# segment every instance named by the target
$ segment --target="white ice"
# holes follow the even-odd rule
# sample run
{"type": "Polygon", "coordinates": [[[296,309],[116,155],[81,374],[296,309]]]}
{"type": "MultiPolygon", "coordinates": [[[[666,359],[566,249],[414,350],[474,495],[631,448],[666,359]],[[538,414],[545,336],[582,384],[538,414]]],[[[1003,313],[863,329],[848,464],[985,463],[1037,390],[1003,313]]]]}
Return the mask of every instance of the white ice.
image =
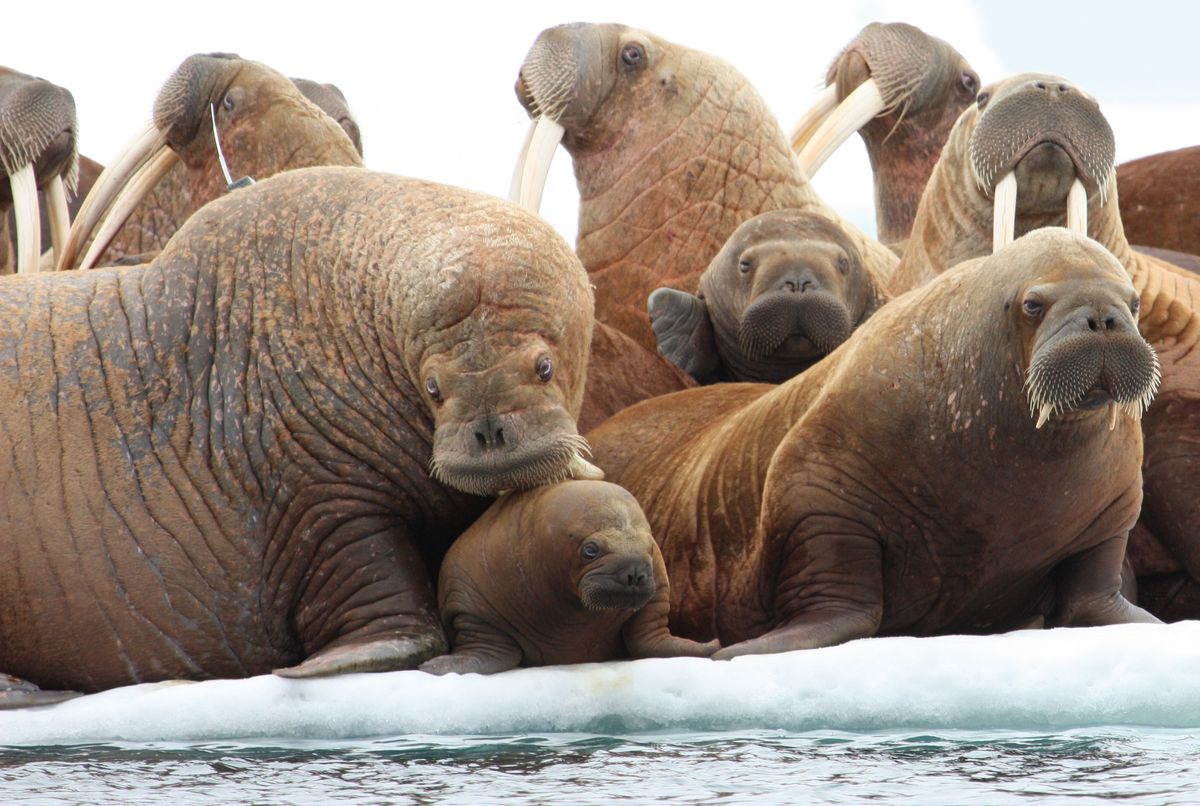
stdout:
{"type": "Polygon", "coordinates": [[[901,728],[1055,730],[1094,726],[1200,727],[1200,621],[1165,626],[1144,625],[1020,632],[988,637],[893,638],[861,640],[833,648],[715,662],[696,659],[651,660],[518,670],[488,677],[478,675],[437,677],[414,671],[297,681],[270,676],[199,683],[157,683],[112,690],[41,709],[0,712],[0,745],[71,743],[99,741],[336,740],[407,734],[503,735],[558,732],[628,733],[659,730],[718,731],[755,729],[877,731],[901,728]]]}

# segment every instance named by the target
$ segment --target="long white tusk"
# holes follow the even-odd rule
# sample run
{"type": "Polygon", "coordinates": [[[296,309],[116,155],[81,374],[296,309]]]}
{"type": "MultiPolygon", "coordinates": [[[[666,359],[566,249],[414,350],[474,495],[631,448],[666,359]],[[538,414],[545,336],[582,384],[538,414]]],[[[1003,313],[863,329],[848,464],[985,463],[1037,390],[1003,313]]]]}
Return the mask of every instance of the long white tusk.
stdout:
{"type": "Polygon", "coordinates": [[[38,204],[36,180],[32,163],[28,163],[9,177],[12,191],[14,213],[16,221],[17,249],[17,273],[24,274],[38,271],[41,249],[40,217],[38,204]]]}
{"type": "Polygon", "coordinates": [[[565,132],[562,126],[548,117],[543,116],[538,119],[523,160],[519,160],[516,172],[520,174],[519,187],[511,199],[532,212],[538,212],[544,187],[555,151],[565,132]]]}
{"type": "Polygon", "coordinates": [[[53,249],[53,256],[56,261],[61,254],[66,242],[70,224],[70,218],[65,189],[61,174],[52,179],[45,191],[45,197],[53,249]]]}
{"type": "Polygon", "coordinates": [[[1073,183],[1068,194],[1067,205],[1067,228],[1086,237],[1088,236],[1088,204],[1087,193],[1081,181],[1077,178],[1073,183]]]}
{"type": "Polygon", "coordinates": [[[519,203],[524,166],[528,158],[529,151],[539,120],[531,118],[511,177],[508,199],[519,203]]]}
{"type": "Polygon", "coordinates": [[[789,137],[793,153],[799,153],[810,139],[820,125],[837,107],[837,89],[836,84],[831,84],[823,89],[812,104],[795,123],[791,130],[789,137]]]}
{"type": "Polygon", "coordinates": [[[812,177],[825,161],[849,136],[876,116],[886,108],[876,82],[872,79],[868,79],[841,102],[837,109],[827,117],[797,156],[798,161],[808,177],[812,177]]]}
{"type": "Polygon", "coordinates": [[[150,124],[137,134],[111,164],[103,171],[85,200],[69,232],[66,244],[58,258],[57,269],[62,270],[72,268],[79,254],[107,209],[129,178],[155,152],[167,146],[165,140],[154,124],[150,124]]]}
{"type": "Polygon", "coordinates": [[[124,186],[119,196],[113,201],[110,211],[104,219],[86,254],[80,265],[81,270],[90,269],[110,243],[117,232],[141,202],[178,161],[178,156],[170,149],[164,146],[146,162],[124,186]]]}
{"type": "Polygon", "coordinates": [[[1010,171],[997,184],[994,191],[993,252],[997,251],[1014,240],[1015,231],[1017,182],[1014,172],[1010,171]]]}

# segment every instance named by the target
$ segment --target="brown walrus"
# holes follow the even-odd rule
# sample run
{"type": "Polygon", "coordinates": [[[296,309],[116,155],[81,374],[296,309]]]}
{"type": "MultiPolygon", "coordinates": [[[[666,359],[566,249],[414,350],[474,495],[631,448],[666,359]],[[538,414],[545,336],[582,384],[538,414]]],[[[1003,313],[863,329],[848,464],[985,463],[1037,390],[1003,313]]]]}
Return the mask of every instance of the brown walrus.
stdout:
{"type": "Polygon", "coordinates": [[[986,87],[956,125],[928,184],[907,250],[893,278],[893,292],[903,292],[960,260],[990,252],[995,232],[1019,233],[1062,223],[1069,196],[1086,197],[1086,209],[1076,206],[1075,222],[1121,261],[1139,294],[1139,330],[1157,351],[1162,365],[1163,385],[1142,423],[1145,436],[1144,501],[1140,528],[1131,536],[1130,553],[1137,574],[1165,570],[1161,558],[1164,554],[1200,584],[1200,497],[1197,493],[1196,474],[1200,461],[1200,327],[1194,306],[1200,298],[1200,278],[1187,270],[1133,250],[1125,237],[1113,174],[1113,135],[1095,100],[1064,78],[1028,73],[986,87]],[[994,195],[1008,203],[994,206],[994,195]]]}
{"type": "Polygon", "coordinates": [[[1141,504],[1141,432],[1137,420],[1158,382],[1154,353],[1136,331],[1134,288],[1118,262],[1094,242],[1056,228],[1029,235],[989,258],[971,261],[881,308],[834,353],[784,385],[725,384],[677,393],[630,407],[588,435],[598,464],[643,505],[672,581],[672,630],[699,641],[717,636],[725,647],[715,657],[822,646],[865,636],[1006,630],[1045,615],[1053,625],[1080,625],[1155,620],[1119,594],[1126,537],[1141,504]]]}
{"type": "Polygon", "coordinates": [[[1200,255],[1200,145],[1148,156],[1119,165],[1116,170],[1124,232],[1129,242],[1200,255]]]}
{"type": "Polygon", "coordinates": [[[78,130],[74,100],[70,92],[45,80],[23,74],[9,68],[0,67],[0,168],[4,175],[0,185],[0,274],[37,272],[43,248],[53,242],[56,253],[61,249],[70,223],[66,195],[74,190],[78,175],[78,130]],[[40,187],[45,193],[51,240],[43,240],[38,199],[40,187]],[[14,220],[10,230],[10,212],[14,220]]]}
{"type": "Polygon", "coordinates": [[[241,677],[277,670],[289,677],[408,668],[447,651],[430,577],[448,545],[487,505],[486,495],[588,473],[576,427],[592,320],[592,298],[585,273],[567,244],[544,222],[509,203],[467,191],[350,167],[289,171],[213,202],[194,215],[151,265],[14,277],[0,285],[0,490],[0,670],[48,688],[88,691],[167,678],[241,677]]]}
{"type": "Polygon", "coordinates": [[[921,195],[950,131],[961,112],[974,101],[980,86],[979,75],[950,44],[906,23],[869,23],[835,58],[825,78],[827,87],[812,110],[795,125],[791,144],[799,155],[800,163],[810,177],[840,144],[856,129],[865,143],[874,177],[876,222],[879,241],[889,245],[903,242],[909,235],[921,195]]]}
{"type": "Polygon", "coordinates": [[[795,210],[766,212],[741,224],[700,277],[697,296],[669,288],[658,289],[649,297],[648,310],[660,353],[702,382],[733,381],[781,382],[801,372],[838,346],[885,301],[882,282],[865,266],[855,245],[838,224],[822,216],[795,210]]]}
{"type": "Polygon", "coordinates": [[[214,115],[224,158],[234,181],[245,176],[260,180],[286,170],[323,165],[362,166],[361,156],[344,127],[311,101],[292,80],[265,65],[228,53],[190,55],[165,82],[154,104],[153,121],[124,155],[106,169],[77,218],[59,268],[89,267],[124,256],[157,252],[187,217],[206,203],[226,193],[228,188],[214,138],[214,115]],[[95,240],[80,260],[79,251],[94,233],[95,240]]]}
{"type": "MultiPolygon", "coordinates": [[[[556,140],[543,140],[542,132],[558,133],[572,158],[580,196],[580,213],[576,249],[596,288],[597,320],[618,328],[652,351],[656,344],[646,311],[647,295],[662,285],[693,293],[700,275],[740,222],[766,211],[791,208],[822,214],[842,224],[837,214],[821,201],[795,163],[784,134],[762,98],[737,70],[718,58],[625,26],[577,23],[548,29],[539,34],[519,72],[517,98],[538,123],[517,174],[525,179],[516,196],[537,198],[556,140]]],[[[849,225],[844,225],[865,263],[886,280],[897,260],[890,251],[849,225]]]]}
{"type": "Polygon", "coordinates": [[[420,668],[436,674],[473,672],[489,674],[517,667],[605,661],[625,657],[711,656],[719,647],[716,641],[703,644],[671,636],[668,630],[669,586],[664,564],[645,517],[633,496],[619,486],[601,481],[568,481],[508,495],[495,502],[451,547],[441,568],[438,589],[440,612],[454,652],[425,662],[420,668]]]}

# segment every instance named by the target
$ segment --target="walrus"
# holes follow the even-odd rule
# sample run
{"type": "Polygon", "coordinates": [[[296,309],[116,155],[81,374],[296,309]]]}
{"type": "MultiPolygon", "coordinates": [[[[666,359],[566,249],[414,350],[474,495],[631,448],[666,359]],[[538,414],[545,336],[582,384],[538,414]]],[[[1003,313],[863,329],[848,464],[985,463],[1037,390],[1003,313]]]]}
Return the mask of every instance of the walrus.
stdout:
{"type": "Polygon", "coordinates": [[[1118,165],[1116,171],[1116,181],[1119,191],[1120,209],[1125,235],[1131,243],[1148,245],[1191,254],[1200,254],[1200,145],[1152,155],[1118,165]]]}
{"type": "Polygon", "coordinates": [[[192,212],[228,191],[230,179],[263,179],[285,170],[323,165],[362,166],[361,154],[344,127],[304,94],[296,83],[266,65],[230,54],[214,53],[188,56],[165,82],[154,103],[152,122],[102,175],[76,219],[57,268],[87,268],[128,255],[154,254],[192,212]],[[80,259],[79,252],[94,234],[87,252],[80,259]],[[217,151],[214,129],[219,135],[221,154],[217,151]]]}
{"type": "Polygon", "coordinates": [[[38,199],[40,188],[45,194],[50,240],[56,252],[62,249],[70,221],[66,196],[74,191],[78,176],[78,127],[74,99],[69,91],[43,79],[35,78],[5,67],[0,67],[0,166],[7,180],[0,182],[0,274],[37,272],[44,242],[38,199]],[[10,229],[10,212],[14,220],[10,229]]]}
{"type": "Polygon", "coordinates": [[[596,289],[597,319],[626,333],[651,351],[656,343],[645,308],[648,295],[662,285],[694,294],[699,276],[740,223],[763,212],[791,208],[822,214],[844,226],[866,264],[886,280],[897,260],[890,251],[843,221],[818,197],[792,158],[786,137],[761,97],[734,67],[715,57],[622,25],[574,23],[541,31],[520,69],[516,87],[517,99],[536,121],[514,175],[513,198],[535,208],[558,139],[571,155],[581,198],[576,250],[596,289]]]}
{"type": "Polygon", "coordinates": [[[91,692],[119,685],[175,678],[243,677],[273,671],[291,677],[411,668],[447,650],[431,583],[444,551],[498,492],[597,474],[580,456],[587,447],[574,426],[582,395],[593,302],[586,274],[566,243],[543,221],[510,203],[455,188],[348,167],[292,170],[214,201],[195,214],[148,266],[14,277],[0,286],[0,581],[0,671],[49,689],[91,692]]]}
{"type": "Polygon", "coordinates": [[[908,238],[923,189],[951,129],[961,112],[974,101],[981,84],[978,73],[950,44],[906,23],[870,23],[843,48],[833,61],[824,80],[827,86],[809,111],[793,127],[791,143],[802,167],[811,178],[834,150],[857,130],[865,143],[874,178],[876,222],[879,241],[894,245],[908,238]]]}
{"type": "Polygon", "coordinates": [[[892,280],[892,291],[899,294],[963,259],[989,253],[995,239],[1069,221],[1114,254],[1129,274],[1139,295],[1138,323],[1141,334],[1156,349],[1162,365],[1163,385],[1142,423],[1145,436],[1144,499],[1141,526],[1131,537],[1130,555],[1139,576],[1152,570],[1141,565],[1139,558],[1165,552],[1200,585],[1200,496],[1196,495],[1195,472],[1200,463],[1200,352],[1195,349],[1200,332],[1194,308],[1200,297],[1200,280],[1192,272],[1131,249],[1124,233],[1113,171],[1114,136],[1096,101],[1070,81],[1056,76],[1025,73],[983,88],[976,105],[966,111],[955,126],[927,186],[906,252],[892,280]],[[1139,546],[1143,540],[1162,541],[1162,551],[1139,546]]]}
{"type": "Polygon", "coordinates": [[[507,495],[492,505],[452,546],[441,567],[438,588],[439,607],[453,652],[424,662],[420,668],[431,673],[493,673],[517,667],[605,661],[626,657],[709,656],[719,648],[717,642],[699,643],[671,636],[668,630],[669,585],[661,555],[640,507],[630,493],[610,482],[567,481],[507,495]]]}
{"type": "Polygon", "coordinates": [[[723,384],[677,393],[629,407],[588,435],[598,465],[643,505],[672,583],[672,632],[695,640],[720,639],[719,657],[831,645],[864,636],[1002,631],[1042,616],[1055,626],[1156,620],[1120,595],[1122,558],[1141,502],[1141,435],[1138,418],[1153,396],[1159,373],[1153,349],[1139,336],[1131,307],[1138,298],[1122,266],[1099,245],[1057,228],[1031,233],[990,257],[970,261],[884,306],[831,355],[783,385],[723,384]]]}
{"type": "Polygon", "coordinates": [[[661,353],[701,382],[734,381],[781,382],[796,375],[836,348],[886,300],[881,280],[872,275],[852,241],[836,223],[822,216],[795,210],[767,212],[741,223],[701,276],[697,295],[668,288],[657,289],[648,300],[648,313],[661,353]]]}

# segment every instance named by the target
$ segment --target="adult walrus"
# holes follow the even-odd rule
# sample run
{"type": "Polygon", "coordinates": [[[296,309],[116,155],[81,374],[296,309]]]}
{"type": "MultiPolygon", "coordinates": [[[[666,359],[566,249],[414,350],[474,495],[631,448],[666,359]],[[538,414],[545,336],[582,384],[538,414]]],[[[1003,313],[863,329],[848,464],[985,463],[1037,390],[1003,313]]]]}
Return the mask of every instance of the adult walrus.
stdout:
{"type": "Polygon", "coordinates": [[[604,481],[568,481],[508,495],[495,502],[451,547],[441,568],[438,588],[439,608],[454,652],[425,662],[420,669],[434,673],[494,673],[515,667],[604,661],[625,657],[709,656],[720,647],[715,641],[703,644],[672,636],[668,630],[669,585],[663,561],[640,506],[628,491],[604,481]]]}
{"type": "Polygon", "coordinates": [[[587,276],[567,245],[541,220],[506,202],[454,188],[350,168],[319,168],[288,172],[213,202],[194,215],[151,265],[16,277],[0,285],[0,619],[0,670],[48,688],[86,691],[167,678],[239,677],[277,670],[289,676],[410,668],[447,650],[430,580],[446,547],[485,507],[485,495],[587,473],[576,428],[592,314],[587,276]]]}
{"type": "Polygon", "coordinates": [[[796,210],[763,213],[741,224],[700,277],[698,295],[663,287],[649,296],[648,312],[661,353],[701,382],[734,381],[783,382],[807,368],[837,347],[886,300],[882,281],[872,274],[843,228],[826,217],[796,210]]]}
{"type": "Polygon", "coordinates": [[[714,56],[669,42],[647,32],[620,25],[578,23],[546,29],[536,38],[520,70],[516,86],[518,100],[537,121],[516,172],[515,198],[535,207],[558,138],[571,156],[581,200],[576,250],[596,289],[597,319],[624,331],[648,349],[656,348],[645,306],[648,295],[662,285],[692,293],[702,272],[740,223],[765,211],[793,208],[824,215],[844,225],[865,263],[886,280],[897,260],[889,250],[844,222],[819,198],[795,163],[784,134],[762,98],[735,68],[714,56]]]}
{"type": "Polygon", "coordinates": [[[597,463],[641,502],[664,557],[672,585],[672,630],[699,641],[717,636],[725,647],[715,657],[823,646],[872,635],[991,631],[1013,628],[1043,614],[1055,625],[1078,625],[1155,620],[1119,594],[1127,532],[1136,520],[1141,499],[1139,415],[1152,397],[1158,376],[1154,353],[1136,331],[1134,290],[1121,266],[1101,246],[1056,228],[1033,233],[989,258],[972,261],[885,305],[834,353],[784,385],[726,384],[682,392],[632,406],[589,434],[597,463]]]}
{"type": "Polygon", "coordinates": [[[1067,79],[1043,74],[1024,74],[984,87],[977,103],[960,117],[927,186],[908,246],[891,283],[897,294],[965,259],[990,252],[995,238],[1070,221],[1114,254],[1128,272],[1139,295],[1138,329],[1157,352],[1162,363],[1163,386],[1143,421],[1145,438],[1144,503],[1140,527],[1131,538],[1130,554],[1139,575],[1148,570],[1140,564],[1143,557],[1164,552],[1139,545],[1142,541],[1161,541],[1166,553],[1200,586],[1200,496],[1195,483],[1200,467],[1200,322],[1195,309],[1200,296],[1200,278],[1191,272],[1132,249],[1125,236],[1113,174],[1114,135],[1095,100],[1067,79]],[[1073,212],[1063,212],[1073,200],[1073,212]]]}

